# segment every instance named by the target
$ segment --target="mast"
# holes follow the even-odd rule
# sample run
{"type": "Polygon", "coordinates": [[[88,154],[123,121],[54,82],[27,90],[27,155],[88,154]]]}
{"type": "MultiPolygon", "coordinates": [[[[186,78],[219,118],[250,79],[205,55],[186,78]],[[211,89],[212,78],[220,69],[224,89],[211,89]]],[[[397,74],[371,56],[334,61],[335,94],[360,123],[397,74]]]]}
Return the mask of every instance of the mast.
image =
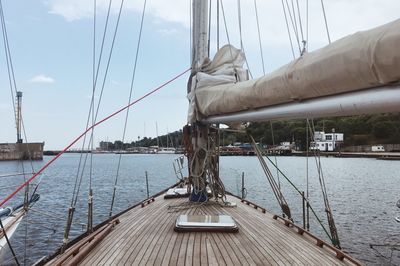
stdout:
{"type": "Polygon", "coordinates": [[[200,67],[203,62],[208,56],[208,0],[193,0],[193,32],[192,36],[193,40],[192,61],[192,74],[196,74],[200,69],[200,67]]]}
{"type": "MultiPolygon", "coordinates": [[[[191,125],[193,153],[189,158],[189,175],[194,178],[199,178],[197,184],[204,184],[199,187],[193,189],[193,192],[190,198],[191,201],[206,201],[206,190],[205,186],[206,182],[206,172],[203,168],[204,162],[207,156],[208,136],[209,126],[196,121],[191,125]]],[[[192,27],[193,29],[192,40],[193,44],[192,47],[192,70],[190,78],[195,77],[196,73],[200,71],[200,68],[205,59],[208,58],[208,0],[193,0],[192,4],[193,8],[193,23],[192,27]]],[[[196,90],[196,86],[192,86],[190,89],[196,90]]],[[[193,78],[192,81],[196,79],[193,78]]]]}

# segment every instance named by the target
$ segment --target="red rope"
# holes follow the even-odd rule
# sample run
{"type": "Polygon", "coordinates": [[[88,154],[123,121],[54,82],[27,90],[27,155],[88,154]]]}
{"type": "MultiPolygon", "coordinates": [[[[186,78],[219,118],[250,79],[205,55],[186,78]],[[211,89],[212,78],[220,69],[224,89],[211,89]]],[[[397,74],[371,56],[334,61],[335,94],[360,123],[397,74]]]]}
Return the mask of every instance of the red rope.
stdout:
{"type": "Polygon", "coordinates": [[[66,147],[51,160],[48,162],[36,173],[25,182],[20,185],[16,190],[9,195],[3,200],[1,201],[0,206],[2,206],[14,196],[23,188],[32,181],[40,174],[49,166],[63,154],[72,146],[77,142],[89,131],[93,128],[120,113],[128,108],[159,90],[188,72],[190,68],[177,75],[168,81],[164,83],[155,89],[142,96],[131,103],[99,121],[87,129],[80,135],[75,139],[66,147]]]}

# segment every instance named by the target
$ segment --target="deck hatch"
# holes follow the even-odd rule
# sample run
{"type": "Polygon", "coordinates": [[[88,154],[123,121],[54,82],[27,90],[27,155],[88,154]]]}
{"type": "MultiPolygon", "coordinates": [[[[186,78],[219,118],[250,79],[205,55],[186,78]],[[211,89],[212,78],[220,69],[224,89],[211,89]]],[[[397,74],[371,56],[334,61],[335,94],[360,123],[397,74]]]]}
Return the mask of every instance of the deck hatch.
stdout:
{"type": "Polygon", "coordinates": [[[231,216],[227,215],[179,215],[176,221],[174,230],[180,232],[237,232],[238,230],[236,223],[231,216]]]}
{"type": "Polygon", "coordinates": [[[175,198],[188,197],[189,197],[189,195],[188,188],[186,187],[182,188],[172,188],[168,190],[164,196],[165,199],[175,198]]]}

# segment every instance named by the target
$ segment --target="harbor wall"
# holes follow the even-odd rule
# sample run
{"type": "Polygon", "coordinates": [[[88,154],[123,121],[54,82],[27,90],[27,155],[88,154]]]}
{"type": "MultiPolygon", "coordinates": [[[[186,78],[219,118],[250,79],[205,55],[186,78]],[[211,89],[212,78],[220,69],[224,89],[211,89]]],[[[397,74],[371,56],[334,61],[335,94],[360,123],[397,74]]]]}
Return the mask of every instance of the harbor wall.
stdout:
{"type": "Polygon", "coordinates": [[[37,160],[42,160],[43,158],[43,154],[44,142],[40,142],[42,143],[0,143],[0,161],[11,160],[30,160],[28,159],[37,160]]]}
{"type": "Polygon", "coordinates": [[[350,152],[371,152],[371,147],[376,145],[383,146],[385,151],[388,152],[399,152],[400,150],[400,144],[377,144],[373,145],[365,145],[353,146],[343,147],[342,146],[341,151],[350,152]]]}

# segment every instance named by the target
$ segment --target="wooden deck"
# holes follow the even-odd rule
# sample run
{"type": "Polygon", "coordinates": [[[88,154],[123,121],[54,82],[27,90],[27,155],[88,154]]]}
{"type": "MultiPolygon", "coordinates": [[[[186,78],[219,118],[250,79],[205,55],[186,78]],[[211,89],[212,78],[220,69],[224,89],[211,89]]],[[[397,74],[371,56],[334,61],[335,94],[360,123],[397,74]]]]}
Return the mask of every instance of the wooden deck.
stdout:
{"type": "MultiPolygon", "coordinates": [[[[336,258],[336,254],[327,248],[317,246],[316,241],[308,236],[298,234],[294,228],[286,225],[281,221],[273,219],[272,215],[256,209],[243,203],[237,198],[228,195],[228,200],[237,203],[237,207],[223,207],[215,202],[202,205],[190,206],[187,198],[165,200],[161,195],[151,203],[143,207],[139,206],[118,217],[120,222],[103,240],[98,243],[79,265],[352,265],[352,262],[346,259],[342,261],[336,258]],[[227,233],[193,232],[179,233],[174,231],[175,220],[179,214],[224,214],[231,215],[239,226],[239,233],[227,233]]],[[[54,259],[50,264],[55,263],[54,259]]]]}

